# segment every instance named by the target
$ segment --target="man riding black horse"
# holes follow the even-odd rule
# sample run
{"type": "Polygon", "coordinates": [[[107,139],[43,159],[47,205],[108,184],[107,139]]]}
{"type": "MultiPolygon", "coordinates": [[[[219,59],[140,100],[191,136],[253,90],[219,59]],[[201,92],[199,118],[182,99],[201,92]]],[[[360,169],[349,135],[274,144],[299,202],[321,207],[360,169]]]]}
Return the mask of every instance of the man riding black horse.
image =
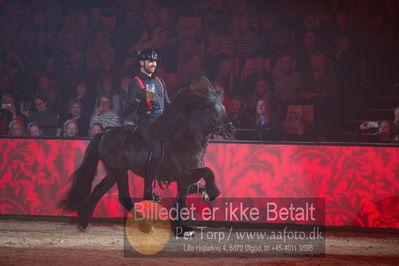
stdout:
{"type": "Polygon", "coordinates": [[[164,80],[154,74],[157,64],[158,56],[155,50],[151,48],[147,48],[139,51],[137,57],[140,67],[140,71],[133,79],[129,86],[126,113],[127,119],[137,122],[137,131],[142,134],[149,151],[146,162],[146,170],[144,186],[143,200],[149,200],[160,201],[160,197],[153,193],[152,185],[156,177],[156,171],[161,155],[161,140],[146,133],[146,130],[149,124],[163,113],[166,105],[170,104],[164,80]]]}

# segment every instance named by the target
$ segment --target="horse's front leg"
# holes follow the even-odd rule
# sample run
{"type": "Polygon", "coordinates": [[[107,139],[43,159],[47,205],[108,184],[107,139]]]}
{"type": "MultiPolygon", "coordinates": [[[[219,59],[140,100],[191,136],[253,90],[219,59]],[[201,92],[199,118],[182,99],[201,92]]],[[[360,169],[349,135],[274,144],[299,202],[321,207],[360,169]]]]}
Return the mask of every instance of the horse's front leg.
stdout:
{"type": "Polygon", "coordinates": [[[200,178],[204,178],[205,182],[206,182],[205,187],[205,191],[206,193],[204,197],[205,200],[213,201],[214,200],[220,195],[220,191],[216,184],[215,180],[215,176],[213,172],[210,168],[206,167],[203,167],[199,168],[192,169],[187,173],[183,174],[181,179],[180,182],[183,186],[187,186],[188,187],[199,180],[200,178]]]}
{"type": "Polygon", "coordinates": [[[185,224],[185,220],[182,219],[182,212],[184,208],[186,208],[187,185],[179,183],[178,184],[178,194],[175,207],[176,207],[177,212],[176,216],[176,220],[173,221],[173,232],[175,236],[184,237],[191,237],[195,236],[195,229],[185,224]]]}
{"type": "Polygon", "coordinates": [[[116,182],[118,186],[119,201],[126,211],[129,212],[133,209],[134,206],[130,194],[129,189],[128,178],[127,169],[117,168],[112,168],[114,169],[110,169],[110,171],[115,178],[116,182]]]}

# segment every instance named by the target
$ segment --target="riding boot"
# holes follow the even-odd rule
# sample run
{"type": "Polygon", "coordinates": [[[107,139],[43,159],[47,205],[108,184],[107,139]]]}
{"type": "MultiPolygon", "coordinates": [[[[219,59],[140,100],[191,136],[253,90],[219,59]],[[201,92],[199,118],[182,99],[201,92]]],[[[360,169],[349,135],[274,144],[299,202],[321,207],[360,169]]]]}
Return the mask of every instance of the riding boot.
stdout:
{"type": "Polygon", "coordinates": [[[153,181],[154,183],[157,167],[158,158],[153,157],[153,154],[150,152],[148,155],[146,163],[146,172],[144,184],[144,190],[143,199],[145,200],[149,200],[157,202],[161,202],[161,197],[157,195],[153,194],[153,181]]]}

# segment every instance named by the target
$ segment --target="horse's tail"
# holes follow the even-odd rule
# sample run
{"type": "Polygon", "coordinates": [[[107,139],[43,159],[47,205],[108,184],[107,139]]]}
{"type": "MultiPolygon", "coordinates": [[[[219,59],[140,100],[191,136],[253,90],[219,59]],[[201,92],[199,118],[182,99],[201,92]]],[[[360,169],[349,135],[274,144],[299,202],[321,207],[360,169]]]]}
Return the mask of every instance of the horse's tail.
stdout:
{"type": "Polygon", "coordinates": [[[72,185],[68,192],[65,194],[63,199],[58,203],[57,207],[62,209],[67,212],[72,212],[79,211],[85,204],[89,198],[91,191],[91,186],[96,174],[98,164],[99,160],[99,146],[103,133],[101,133],[96,135],[91,141],[86,149],[83,161],[79,167],[75,170],[71,177],[72,179],[72,185]]]}

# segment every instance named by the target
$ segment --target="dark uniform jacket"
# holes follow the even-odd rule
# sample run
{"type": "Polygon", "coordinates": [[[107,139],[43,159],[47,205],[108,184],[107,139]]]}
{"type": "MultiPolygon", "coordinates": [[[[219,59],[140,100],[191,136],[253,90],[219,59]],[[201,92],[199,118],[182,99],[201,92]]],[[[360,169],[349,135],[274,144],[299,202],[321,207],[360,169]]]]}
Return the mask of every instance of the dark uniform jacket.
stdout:
{"type": "Polygon", "coordinates": [[[137,124],[139,132],[143,133],[151,121],[161,115],[164,110],[166,105],[170,103],[165,84],[162,78],[155,76],[154,74],[150,77],[140,71],[133,79],[129,86],[127,97],[125,115],[128,119],[133,121],[137,124]],[[149,92],[152,88],[154,92],[149,92]]]}

